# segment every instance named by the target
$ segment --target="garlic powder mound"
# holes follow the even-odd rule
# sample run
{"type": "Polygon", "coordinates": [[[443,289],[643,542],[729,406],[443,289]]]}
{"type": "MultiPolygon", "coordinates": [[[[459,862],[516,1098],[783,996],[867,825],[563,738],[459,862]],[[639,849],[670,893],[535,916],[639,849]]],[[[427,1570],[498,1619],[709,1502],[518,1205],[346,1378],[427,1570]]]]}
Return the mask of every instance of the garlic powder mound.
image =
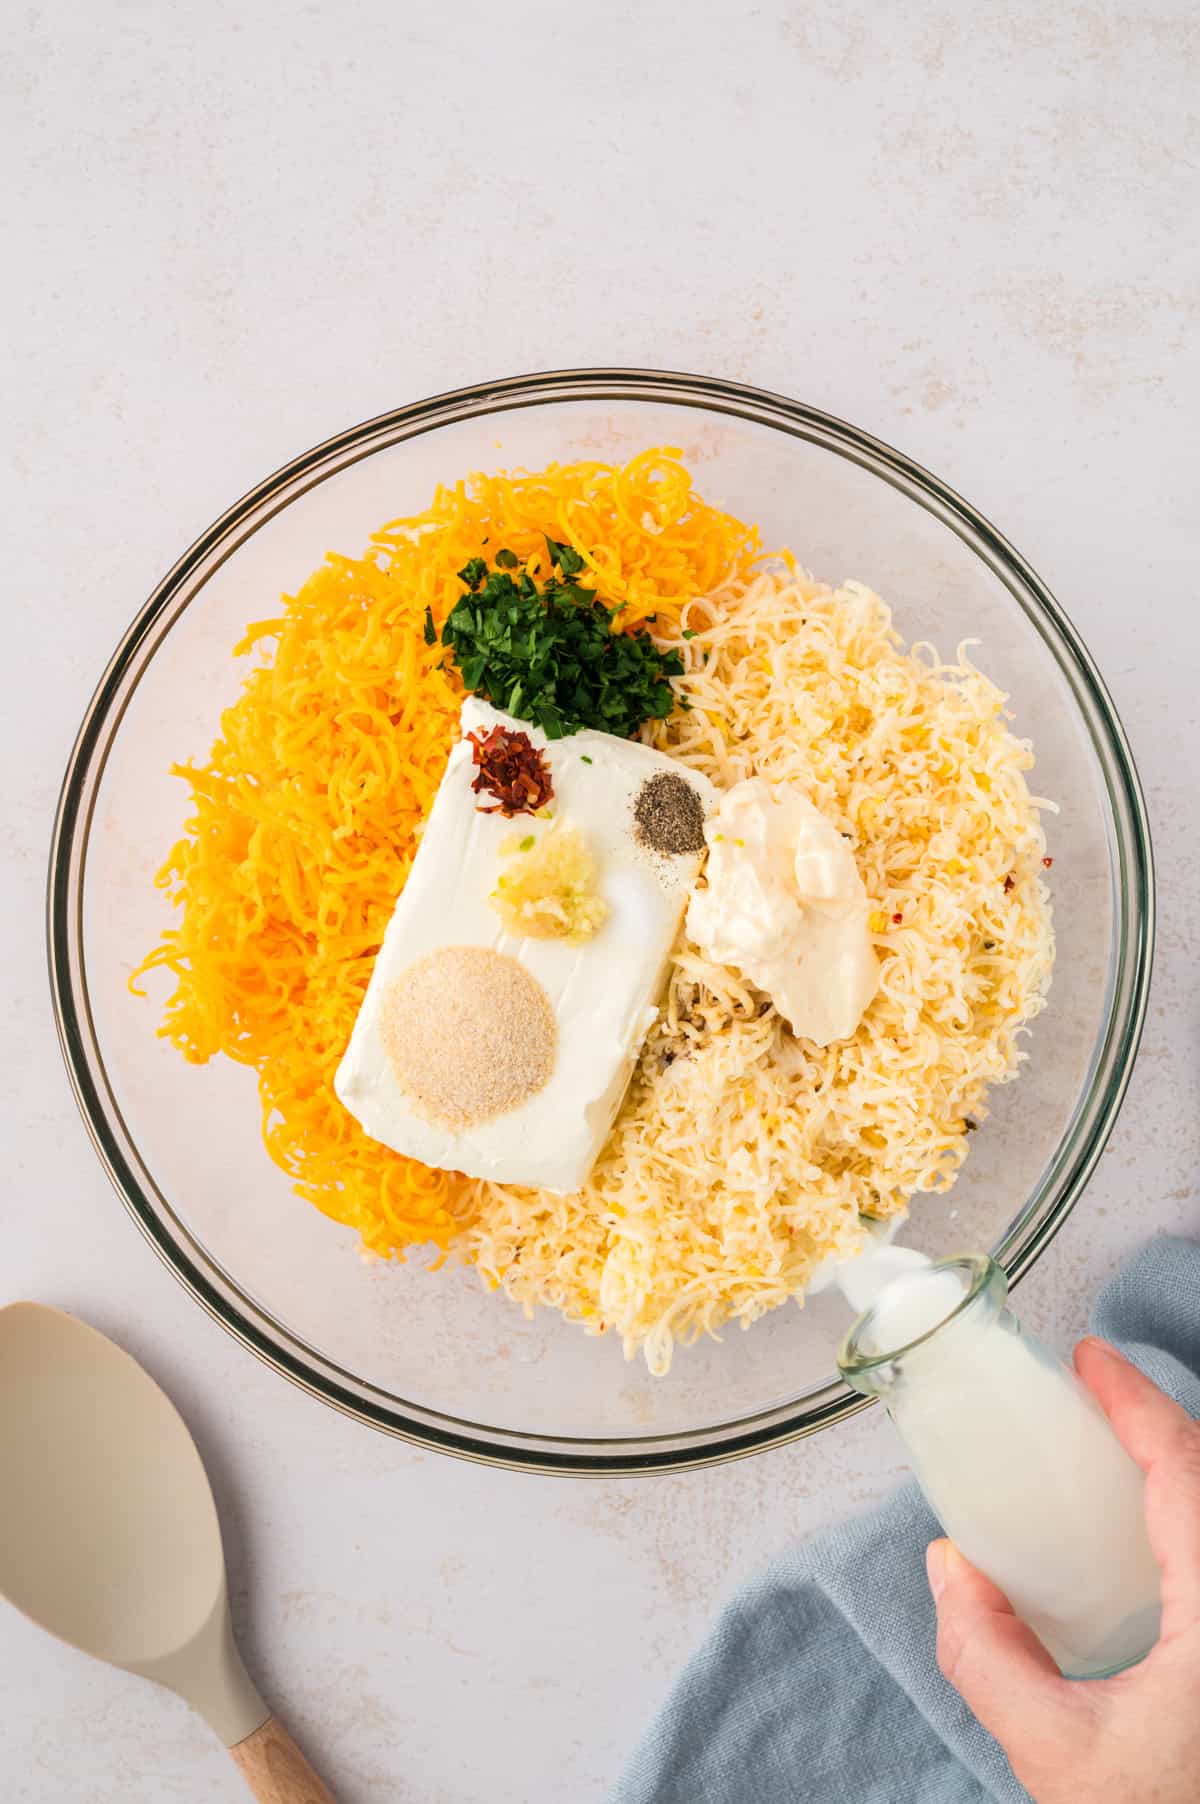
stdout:
{"type": "Polygon", "coordinates": [[[386,997],[382,1038],[396,1081],[416,1110],[456,1133],[522,1105],[545,1086],[554,1068],[557,1026],[552,1004],[541,984],[515,958],[478,946],[445,946],[418,960],[396,979],[386,997]]]}

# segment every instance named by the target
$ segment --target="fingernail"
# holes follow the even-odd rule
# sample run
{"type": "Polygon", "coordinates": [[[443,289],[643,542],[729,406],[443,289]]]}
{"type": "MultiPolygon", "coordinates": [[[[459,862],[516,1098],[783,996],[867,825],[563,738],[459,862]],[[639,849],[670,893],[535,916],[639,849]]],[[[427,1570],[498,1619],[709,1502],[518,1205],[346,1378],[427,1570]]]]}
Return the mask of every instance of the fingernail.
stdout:
{"type": "Polygon", "coordinates": [[[967,1563],[957,1546],[951,1539],[944,1537],[928,1544],[926,1560],[928,1577],[935,1604],[947,1585],[966,1568],[967,1563]]]}
{"type": "Polygon", "coordinates": [[[1078,1343],[1075,1352],[1075,1360],[1085,1349],[1089,1358],[1099,1357],[1110,1363],[1124,1363],[1120,1354],[1110,1343],[1095,1335],[1088,1335],[1078,1343]]]}
{"type": "Polygon", "coordinates": [[[928,1545],[926,1555],[927,1577],[935,1604],[940,1598],[947,1579],[946,1558],[949,1542],[945,1539],[937,1539],[928,1545]]]}

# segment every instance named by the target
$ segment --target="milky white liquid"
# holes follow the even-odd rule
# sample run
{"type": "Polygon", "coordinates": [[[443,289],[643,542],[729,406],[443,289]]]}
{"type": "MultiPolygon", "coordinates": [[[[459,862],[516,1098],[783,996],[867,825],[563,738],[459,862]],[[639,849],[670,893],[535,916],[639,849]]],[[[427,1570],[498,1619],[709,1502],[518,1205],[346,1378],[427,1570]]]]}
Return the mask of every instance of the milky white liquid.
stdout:
{"type": "MultiPolygon", "coordinates": [[[[896,1301],[892,1301],[895,1281],[910,1273],[928,1273],[931,1262],[926,1256],[913,1249],[882,1243],[867,1248],[855,1258],[840,1263],[832,1276],[847,1302],[858,1315],[879,1303],[886,1288],[893,1313],[888,1319],[888,1333],[902,1332],[905,1326],[896,1313],[900,1291],[895,1291],[896,1301]]],[[[947,1314],[961,1294],[961,1284],[951,1275],[948,1306],[939,1310],[933,1295],[920,1311],[926,1326],[933,1325],[947,1314]]],[[[926,1330],[919,1325],[914,1332],[905,1333],[903,1339],[891,1340],[889,1350],[907,1343],[926,1330]]]]}
{"type": "Polygon", "coordinates": [[[964,1295],[964,1278],[956,1271],[931,1271],[927,1260],[905,1248],[883,1247],[849,1263],[836,1280],[854,1308],[874,1307],[874,1317],[858,1341],[863,1352],[905,1351],[897,1361],[899,1376],[885,1394],[888,1408],[908,1448],[917,1477],[941,1523],[966,1556],[1005,1592],[1018,1615],[1032,1627],[1066,1674],[1085,1676],[1113,1670],[1143,1656],[1158,1635],[1159,1575],[1144,1529],[1143,1474],[1119,1444],[1101,1411],[1075,1377],[1025,1335],[1006,1310],[998,1318],[977,1301],[948,1323],[945,1318],[964,1295]],[[910,1343],[924,1333],[931,1337],[914,1348],[910,1343]]]}

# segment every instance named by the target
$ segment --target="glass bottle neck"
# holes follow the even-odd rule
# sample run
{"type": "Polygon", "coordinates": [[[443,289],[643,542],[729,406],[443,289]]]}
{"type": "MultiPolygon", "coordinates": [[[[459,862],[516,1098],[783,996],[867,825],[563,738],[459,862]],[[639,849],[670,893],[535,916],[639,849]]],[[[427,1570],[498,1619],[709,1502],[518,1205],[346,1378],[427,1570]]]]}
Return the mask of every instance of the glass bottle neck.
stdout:
{"type": "Polygon", "coordinates": [[[838,1363],[844,1379],[863,1395],[887,1399],[900,1381],[951,1337],[955,1338],[969,1324],[973,1330],[997,1321],[1004,1314],[1008,1285],[1005,1273],[988,1255],[973,1254],[934,1262],[904,1274],[884,1286],[876,1300],[853,1324],[841,1348],[838,1363]]]}

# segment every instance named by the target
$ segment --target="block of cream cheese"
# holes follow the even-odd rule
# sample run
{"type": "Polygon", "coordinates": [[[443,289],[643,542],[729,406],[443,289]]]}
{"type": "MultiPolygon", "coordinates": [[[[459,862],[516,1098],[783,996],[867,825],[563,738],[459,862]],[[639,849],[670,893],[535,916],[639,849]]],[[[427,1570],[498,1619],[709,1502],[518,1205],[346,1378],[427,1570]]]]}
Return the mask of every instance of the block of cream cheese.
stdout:
{"type": "Polygon", "coordinates": [[[717,794],[704,776],[637,742],[589,730],[550,743],[538,730],[471,697],[462,708],[461,734],[435,798],[410,875],[390,921],[349,1045],[335,1078],[337,1096],[370,1136],[426,1165],[567,1195],[582,1186],[606,1138],[657,1008],[668,959],[704,852],[653,853],[641,842],[634,810],[645,785],[664,771],[686,778],[710,814],[717,794]],[[558,1033],[554,1067],[543,1087],[518,1106],[456,1131],[414,1108],[401,1088],[385,1048],[384,1020],[387,997],[396,980],[419,960],[445,947],[483,947],[516,959],[543,987],[554,1013],[558,1033]],[[565,827],[580,831],[598,867],[598,888],[610,912],[594,937],[579,944],[512,934],[490,902],[511,839],[565,827]],[[552,775],[551,820],[482,812],[490,797],[473,793],[473,749],[465,735],[499,726],[525,734],[544,754],[552,775]]]}

